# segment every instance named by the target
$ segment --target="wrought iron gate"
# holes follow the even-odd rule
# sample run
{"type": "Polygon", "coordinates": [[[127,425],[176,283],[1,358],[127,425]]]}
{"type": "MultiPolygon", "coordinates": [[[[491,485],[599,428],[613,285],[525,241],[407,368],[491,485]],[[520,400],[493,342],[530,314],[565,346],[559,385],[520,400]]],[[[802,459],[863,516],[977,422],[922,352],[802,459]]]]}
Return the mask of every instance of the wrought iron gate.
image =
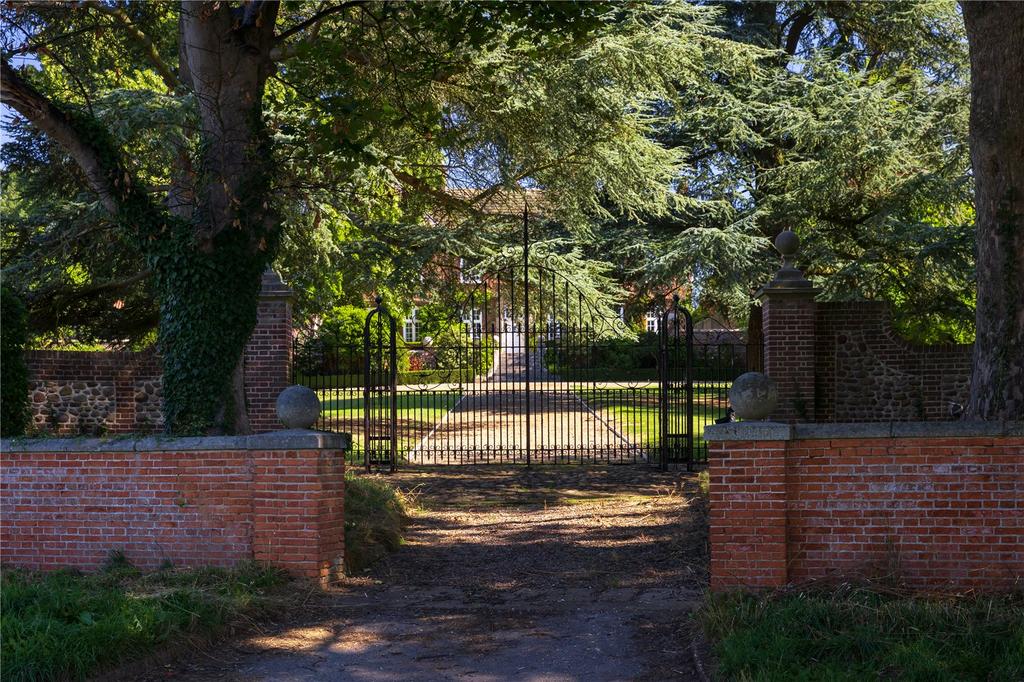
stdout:
{"type": "Polygon", "coordinates": [[[376,468],[395,472],[398,462],[398,425],[397,416],[398,394],[397,389],[398,375],[396,323],[394,317],[381,307],[381,302],[378,296],[375,308],[369,313],[364,324],[363,345],[364,364],[363,381],[363,456],[367,471],[376,468]]]}
{"type": "Polygon", "coordinates": [[[679,306],[679,297],[675,294],[671,307],[662,314],[659,329],[659,417],[661,421],[659,431],[659,451],[661,468],[666,469],[672,464],[684,463],[691,470],[694,463],[693,378],[693,322],[689,311],[679,306]]]}
{"type": "Polygon", "coordinates": [[[522,262],[483,274],[463,287],[461,306],[422,343],[405,343],[398,338],[396,318],[378,303],[366,318],[361,343],[323,338],[297,345],[293,380],[317,390],[324,408],[317,427],[353,433],[352,461],[373,468],[392,470],[402,462],[429,464],[516,463],[531,464],[601,463],[693,467],[706,461],[707,449],[700,437],[704,425],[726,414],[726,391],[732,380],[746,369],[746,347],[739,338],[713,343],[696,342],[692,318],[676,297],[657,317],[657,331],[636,333],[613,311],[590,301],[565,274],[530,258],[529,243],[524,241],[522,262]]]}

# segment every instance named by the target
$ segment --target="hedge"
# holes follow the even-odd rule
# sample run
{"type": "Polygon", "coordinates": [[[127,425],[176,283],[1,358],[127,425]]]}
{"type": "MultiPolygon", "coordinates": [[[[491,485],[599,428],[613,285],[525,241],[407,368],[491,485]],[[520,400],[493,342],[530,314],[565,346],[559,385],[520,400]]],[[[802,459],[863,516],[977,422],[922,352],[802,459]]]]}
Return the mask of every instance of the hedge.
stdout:
{"type": "Polygon", "coordinates": [[[0,287],[0,359],[0,372],[2,376],[0,383],[0,435],[7,437],[24,435],[28,422],[28,371],[24,355],[28,334],[26,309],[21,300],[6,287],[0,287]]]}

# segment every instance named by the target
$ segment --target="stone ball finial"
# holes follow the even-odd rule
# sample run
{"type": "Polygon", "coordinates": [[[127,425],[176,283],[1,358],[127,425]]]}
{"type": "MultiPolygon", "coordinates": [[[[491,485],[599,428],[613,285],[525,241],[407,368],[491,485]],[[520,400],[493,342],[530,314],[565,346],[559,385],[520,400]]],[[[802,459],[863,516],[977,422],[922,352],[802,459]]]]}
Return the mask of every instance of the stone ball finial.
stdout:
{"type": "Polygon", "coordinates": [[[736,415],[743,419],[754,420],[764,419],[770,415],[777,405],[778,399],[778,391],[774,380],[761,372],[747,372],[738,377],[733,383],[728,392],[729,402],[735,411],[736,415]]]}
{"type": "Polygon", "coordinates": [[[798,252],[800,244],[800,240],[797,234],[790,229],[786,229],[778,234],[774,241],[775,248],[785,257],[790,257],[798,252]]]}
{"type": "Polygon", "coordinates": [[[277,415],[280,422],[288,429],[309,429],[314,425],[320,414],[321,404],[315,392],[307,387],[299,385],[294,385],[286,388],[279,394],[276,404],[277,415]]]}

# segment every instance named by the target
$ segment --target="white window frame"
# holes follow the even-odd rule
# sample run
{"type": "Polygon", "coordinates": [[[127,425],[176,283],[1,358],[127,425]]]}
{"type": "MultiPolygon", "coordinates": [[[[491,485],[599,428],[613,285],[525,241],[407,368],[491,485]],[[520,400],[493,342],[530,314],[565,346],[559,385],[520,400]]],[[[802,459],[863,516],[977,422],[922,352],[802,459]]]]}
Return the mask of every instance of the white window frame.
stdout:
{"type": "Polygon", "coordinates": [[[661,316],[658,312],[650,311],[645,314],[645,328],[647,332],[657,333],[660,328],[661,316]]]}
{"type": "Polygon", "coordinates": [[[414,343],[419,341],[418,308],[413,306],[408,317],[404,317],[402,329],[402,338],[407,343],[414,343]]]}
{"type": "Polygon", "coordinates": [[[462,321],[467,326],[467,331],[473,339],[480,339],[483,331],[483,316],[481,308],[473,307],[468,313],[464,313],[462,321]]]}

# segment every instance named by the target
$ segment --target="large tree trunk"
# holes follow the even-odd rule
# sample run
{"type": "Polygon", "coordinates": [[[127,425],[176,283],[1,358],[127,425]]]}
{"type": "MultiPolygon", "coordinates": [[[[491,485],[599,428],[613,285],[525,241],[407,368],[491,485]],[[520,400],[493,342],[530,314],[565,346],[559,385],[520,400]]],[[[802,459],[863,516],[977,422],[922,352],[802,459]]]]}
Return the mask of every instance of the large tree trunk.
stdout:
{"type": "Polygon", "coordinates": [[[970,47],[971,79],[970,147],[976,190],[977,292],[977,326],[970,397],[965,417],[978,420],[1024,420],[1024,2],[963,2],[962,7],[970,47]]]}
{"type": "Polygon", "coordinates": [[[190,235],[180,241],[184,251],[158,256],[157,288],[161,303],[160,345],[165,361],[165,394],[170,395],[168,421],[176,430],[248,433],[242,361],[238,361],[254,326],[261,276],[273,253],[279,227],[270,194],[272,160],[262,108],[266,80],[274,69],[270,55],[277,2],[247,2],[239,6],[224,2],[182,2],[179,23],[180,81],[196,95],[202,151],[195,172],[177,169],[169,195],[172,213],[188,222],[190,235]],[[206,370],[201,377],[187,370],[192,360],[201,360],[206,370]]]}

